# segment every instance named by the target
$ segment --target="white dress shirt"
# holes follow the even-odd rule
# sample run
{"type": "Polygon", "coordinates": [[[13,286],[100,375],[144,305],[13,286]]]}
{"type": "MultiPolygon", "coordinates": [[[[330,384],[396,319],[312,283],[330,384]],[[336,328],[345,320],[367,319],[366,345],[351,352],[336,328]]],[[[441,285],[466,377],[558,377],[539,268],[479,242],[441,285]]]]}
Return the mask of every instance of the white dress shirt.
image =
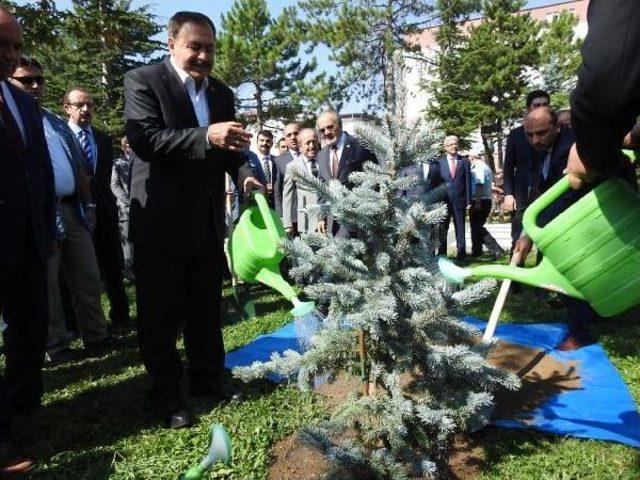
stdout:
{"type": "Polygon", "coordinates": [[[27,144],[27,140],[26,129],[22,118],[20,114],[19,109],[12,95],[10,90],[3,80],[0,84],[2,89],[6,104],[14,118],[15,121],[18,126],[22,136],[25,145],[27,144]]]}
{"type": "Polygon", "coordinates": [[[206,127],[210,124],[209,109],[207,96],[208,78],[205,78],[202,82],[199,90],[196,90],[195,80],[185,71],[175,63],[173,57],[170,57],[170,63],[176,71],[187,91],[192,104],[200,127],[206,127]]]}

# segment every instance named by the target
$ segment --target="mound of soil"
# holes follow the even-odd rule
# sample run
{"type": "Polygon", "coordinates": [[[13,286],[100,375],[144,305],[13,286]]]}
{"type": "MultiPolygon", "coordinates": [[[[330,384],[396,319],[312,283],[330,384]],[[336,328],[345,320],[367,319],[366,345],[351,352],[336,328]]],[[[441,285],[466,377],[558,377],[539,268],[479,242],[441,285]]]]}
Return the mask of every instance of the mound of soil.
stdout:
{"type": "MultiPolygon", "coordinates": [[[[564,391],[582,388],[575,365],[562,363],[540,350],[500,341],[488,359],[491,364],[518,374],[522,381],[522,388],[517,392],[504,392],[497,397],[493,418],[518,418],[522,421],[527,422],[527,412],[532,411],[551,397],[564,391]]],[[[296,433],[279,442],[273,449],[274,460],[269,473],[269,480],[357,480],[352,475],[333,471],[324,456],[316,450],[301,443],[296,433]]],[[[484,461],[484,451],[480,442],[467,438],[457,438],[449,461],[450,477],[459,480],[471,480],[477,476],[484,461]]],[[[360,387],[357,379],[340,376],[334,382],[320,385],[316,392],[325,397],[329,409],[338,405],[351,393],[360,387]]]]}

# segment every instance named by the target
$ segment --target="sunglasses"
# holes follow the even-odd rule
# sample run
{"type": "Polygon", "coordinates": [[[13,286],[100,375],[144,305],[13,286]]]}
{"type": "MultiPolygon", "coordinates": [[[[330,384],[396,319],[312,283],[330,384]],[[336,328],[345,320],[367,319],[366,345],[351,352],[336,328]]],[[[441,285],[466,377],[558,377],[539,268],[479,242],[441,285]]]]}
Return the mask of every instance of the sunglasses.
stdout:
{"type": "Polygon", "coordinates": [[[22,85],[27,86],[31,86],[34,82],[40,85],[44,84],[45,80],[45,78],[41,75],[37,76],[31,76],[13,77],[11,78],[21,83],[22,85]]]}
{"type": "Polygon", "coordinates": [[[72,106],[78,109],[81,109],[86,106],[88,110],[89,109],[93,109],[94,107],[94,103],[90,102],[68,102],[66,105],[72,106]]]}
{"type": "Polygon", "coordinates": [[[322,133],[324,133],[326,131],[333,131],[335,127],[335,125],[331,124],[328,125],[323,127],[318,128],[318,130],[322,133]]]}

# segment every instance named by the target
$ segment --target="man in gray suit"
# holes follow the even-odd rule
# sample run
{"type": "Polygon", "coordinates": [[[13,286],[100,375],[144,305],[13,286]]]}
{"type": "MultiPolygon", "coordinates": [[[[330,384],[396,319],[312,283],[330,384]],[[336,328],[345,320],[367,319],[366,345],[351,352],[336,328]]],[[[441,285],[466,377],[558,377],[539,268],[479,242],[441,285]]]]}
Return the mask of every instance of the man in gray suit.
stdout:
{"type": "Polygon", "coordinates": [[[318,204],[319,198],[318,193],[300,182],[294,173],[303,171],[314,177],[318,178],[318,169],[316,163],[316,157],[320,147],[318,135],[315,130],[306,128],[299,132],[298,141],[301,147],[301,155],[287,164],[284,181],[283,202],[283,223],[287,233],[293,233],[293,224],[297,223],[298,233],[308,233],[319,230],[318,216],[307,211],[309,207],[318,204]]]}
{"type": "MultiPolygon", "coordinates": [[[[295,123],[288,123],[284,129],[284,136],[287,148],[288,150],[274,159],[275,169],[273,183],[273,188],[275,208],[276,211],[282,218],[283,214],[283,187],[287,164],[292,161],[300,155],[300,149],[298,141],[298,137],[300,130],[299,124],[295,123]]],[[[293,231],[295,234],[295,224],[293,231]]]]}
{"type": "MultiPolygon", "coordinates": [[[[90,181],[80,147],[65,120],[46,109],[42,109],[42,119],[47,145],[52,162],[57,209],[56,213],[58,232],[54,253],[48,261],[49,307],[50,316],[47,348],[49,359],[56,364],[78,358],[78,352],[70,349],[68,334],[59,289],[59,274],[61,267],[69,286],[73,305],[85,348],[89,349],[104,342],[108,336],[107,324],[100,304],[101,286],[99,270],[91,234],[95,224],[95,205],[91,197],[90,181]]],[[[43,95],[44,77],[40,64],[35,60],[22,57],[16,70],[10,80],[13,85],[32,95],[38,104],[43,95]]]]}

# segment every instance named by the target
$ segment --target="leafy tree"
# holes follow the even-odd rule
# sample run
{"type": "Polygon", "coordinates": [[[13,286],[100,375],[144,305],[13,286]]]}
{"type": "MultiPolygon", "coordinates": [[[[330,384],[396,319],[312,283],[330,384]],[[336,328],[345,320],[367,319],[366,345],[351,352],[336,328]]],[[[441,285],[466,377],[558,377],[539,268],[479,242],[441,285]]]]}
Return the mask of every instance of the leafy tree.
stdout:
{"type": "Polygon", "coordinates": [[[330,84],[326,82],[324,74],[312,75],[317,66],[316,58],[312,58],[307,62],[303,62],[298,55],[304,37],[295,7],[285,7],[276,20],[271,17],[265,0],[235,0],[229,12],[222,16],[222,31],[218,36],[215,71],[226,83],[242,92],[249,90],[250,96],[238,99],[240,110],[246,112],[253,109],[256,113],[256,122],[259,128],[263,127],[267,119],[282,120],[292,118],[305,108],[313,110],[319,101],[325,100],[330,91],[330,84]]]}
{"type": "Polygon", "coordinates": [[[310,41],[326,45],[331,51],[329,57],[343,72],[339,84],[339,90],[345,99],[352,96],[357,100],[368,99],[368,108],[375,110],[383,108],[389,112],[393,110],[395,83],[392,65],[392,55],[396,49],[418,52],[418,47],[411,41],[411,36],[417,33],[433,20],[435,12],[432,0],[302,0],[299,5],[306,13],[306,27],[310,41]]]}
{"type": "Polygon", "coordinates": [[[540,49],[540,65],[538,69],[540,77],[538,85],[550,93],[552,102],[557,107],[565,107],[569,105],[569,96],[577,81],[576,72],[581,62],[580,48],[583,41],[574,35],[574,29],[578,22],[578,18],[570,11],[564,10],[550,22],[543,22],[540,49]]]}

